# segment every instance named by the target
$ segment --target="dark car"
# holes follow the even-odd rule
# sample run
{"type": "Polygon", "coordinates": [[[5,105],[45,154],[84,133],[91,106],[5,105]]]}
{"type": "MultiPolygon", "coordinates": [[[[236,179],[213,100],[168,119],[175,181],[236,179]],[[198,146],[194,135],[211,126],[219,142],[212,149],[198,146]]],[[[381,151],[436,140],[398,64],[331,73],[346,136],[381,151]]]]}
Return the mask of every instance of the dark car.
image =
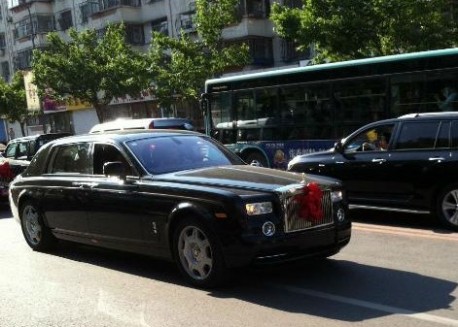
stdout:
{"type": "Polygon", "coordinates": [[[34,158],[27,170],[13,181],[10,188],[10,204],[13,215],[21,224],[26,241],[33,250],[44,251],[52,247],[57,239],[61,239],[149,255],[176,261],[180,270],[191,283],[198,286],[213,286],[223,281],[228,269],[258,263],[290,260],[308,257],[327,257],[336,253],[350,241],[351,223],[348,218],[345,194],[338,180],[317,176],[308,176],[246,165],[234,154],[210,138],[198,132],[161,130],[134,131],[77,136],[54,141],[44,146],[34,158]]]}
{"type": "Polygon", "coordinates": [[[448,228],[458,230],[458,112],[442,112],[440,113],[424,113],[407,115],[397,118],[374,122],[359,129],[336,144],[334,148],[328,151],[298,156],[291,160],[288,166],[288,171],[310,173],[331,176],[342,180],[347,191],[350,208],[356,208],[404,212],[420,214],[434,214],[448,228]]]}
{"type": "Polygon", "coordinates": [[[8,200],[8,186],[13,177],[21,173],[29,164],[31,160],[41,146],[52,140],[72,135],[69,133],[51,133],[47,134],[36,135],[16,138],[8,142],[8,143],[0,158],[0,200],[8,200]]]}

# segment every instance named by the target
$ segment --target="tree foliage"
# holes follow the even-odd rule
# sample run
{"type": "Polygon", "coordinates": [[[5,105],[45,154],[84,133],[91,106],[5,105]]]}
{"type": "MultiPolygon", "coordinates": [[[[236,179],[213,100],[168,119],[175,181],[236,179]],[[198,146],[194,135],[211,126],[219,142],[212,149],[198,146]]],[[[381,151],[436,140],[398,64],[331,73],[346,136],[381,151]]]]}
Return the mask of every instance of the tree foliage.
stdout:
{"type": "Polygon", "coordinates": [[[167,108],[179,101],[190,101],[197,100],[203,88],[206,79],[220,74],[229,68],[243,66],[249,62],[248,46],[241,44],[235,44],[231,45],[223,44],[222,34],[224,27],[236,22],[236,11],[239,0],[196,0],[196,16],[197,38],[193,38],[181,31],[179,38],[170,37],[157,33],[153,34],[150,52],[151,65],[150,72],[157,87],[156,95],[161,105],[167,108]]]}
{"type": "Polygon", "coordinates": [[[33,53],[32,69],[34,74],[35,82],[43,98],[45,90],[51,89],[53,97],[60,99],[72,97],[91,104],[95,108],[100,122],[104,122],[105,110],[114,97],[122,97],[126,95],[136,96],[143,90],[149,87],[150,81],[146,73],[147,61],[141,54],[133,50],[126,42],[124,26],[120,25],[108,25],[103,37],[99,38],[95,30],[86,30],[79,32],[74,29],[69,30],[69,41],[63,39],[56,32],[52,32],[47,35],[49,46],[45,49],[35,49],[33,53]]]}
{"type": "Polygon", "coordinates": [[[450,0],[311,0],[303,0],[303,6],[299,8],[292,8],[275,3],[272,8],[271,18],[274,23],[277,33],[282,37],[297,42],[300,48],[305,48],[312,44],[316,46],[317,54],[316,62],[326,59],[333,61],[344,60],[409,52],[452,47],[458,45],[458,21],[454,18],[453,7],[450,0]]]}
{"type": "Polygon", "coordinates": [[[14,75],[11,84],[6,83],[2,78],[0,81],[0,115],[7,120],[11,122],[15,122],[16,121],[20,123],[23,135],[24,135],[24,125],[28,114],[27,107],[24,79],[22,73],[18,71],[14,75]]]}

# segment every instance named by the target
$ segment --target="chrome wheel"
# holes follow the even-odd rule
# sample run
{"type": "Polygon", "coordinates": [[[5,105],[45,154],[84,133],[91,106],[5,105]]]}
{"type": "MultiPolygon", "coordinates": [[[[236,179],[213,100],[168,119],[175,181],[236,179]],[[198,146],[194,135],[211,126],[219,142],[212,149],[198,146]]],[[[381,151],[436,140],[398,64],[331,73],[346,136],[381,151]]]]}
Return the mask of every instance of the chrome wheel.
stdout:
{"type": "Polygon", "coordinates": [[[25,236],[32,246],[38,246],[42,239],[42,227],[39,221],[39,214],[35,208],[31,205],[26,205],[23,210],[23,216],[22,216],[24,227],[25,236]]]}
{"type": "Polygon", "coordinates": [[[57,240],[56,239],[49,228],[44,224],[42,213],[36,203],[35,201],[27,200],[22,206],[20,218],[21,222],[22,231],[26,241],[31,248],[36,251],[43,251],[50,250],[55,244],[57,240]]]}
{"type": "Polygon", "coordinates": [[[443,221],[447,223],[456,228],[458,228],[458,189],[452,189],[445,193],[446,194],[442,197],[441,206],[441,217],[443,221]]]}
{"type": "Polygon", "coordinates": [[[180,262],[183,268],[190,277],[196,280],[205,280],[210,276],[213,266],[213,253],[211,245],[207,236],[202,230],[194,226],[187,226],[181,230],[178,240],[178,253],[180,262]]]}

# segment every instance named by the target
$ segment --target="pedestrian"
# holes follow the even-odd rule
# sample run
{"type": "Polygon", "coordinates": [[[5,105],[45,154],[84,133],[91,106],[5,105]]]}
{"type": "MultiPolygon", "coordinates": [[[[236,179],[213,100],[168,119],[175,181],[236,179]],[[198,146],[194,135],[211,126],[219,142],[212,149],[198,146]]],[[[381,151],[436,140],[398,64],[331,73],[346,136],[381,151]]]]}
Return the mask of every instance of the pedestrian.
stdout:
{"type": "Polygon", "coordinates": [[[15,133],[12,127],[9,128],[8,136],[9,134],[9,139],[12,140],[15,138],[15,133]]]}

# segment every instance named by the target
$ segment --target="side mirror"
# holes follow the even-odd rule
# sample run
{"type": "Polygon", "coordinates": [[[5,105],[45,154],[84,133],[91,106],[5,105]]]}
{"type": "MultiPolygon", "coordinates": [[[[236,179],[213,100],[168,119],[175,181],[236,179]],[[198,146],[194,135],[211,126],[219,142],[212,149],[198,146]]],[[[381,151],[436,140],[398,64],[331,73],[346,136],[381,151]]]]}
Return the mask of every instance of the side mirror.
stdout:
{"type": "Polygon", "coordinates": [[[127,179],[126,178],[126,169],[125,164],[119,161],[114,161],[116,162],[106,162],[103,166],[103,172],[105,176],[112,176],[117,177],[123,180],[127,179]]]}
{"type": "Polygon", "coordinates": [[[344,152],[344,148],[342,143],[343,142],[339,141],[335,143],[334,147],[334,151],[338,153],[342,153],[344,152]]]}

